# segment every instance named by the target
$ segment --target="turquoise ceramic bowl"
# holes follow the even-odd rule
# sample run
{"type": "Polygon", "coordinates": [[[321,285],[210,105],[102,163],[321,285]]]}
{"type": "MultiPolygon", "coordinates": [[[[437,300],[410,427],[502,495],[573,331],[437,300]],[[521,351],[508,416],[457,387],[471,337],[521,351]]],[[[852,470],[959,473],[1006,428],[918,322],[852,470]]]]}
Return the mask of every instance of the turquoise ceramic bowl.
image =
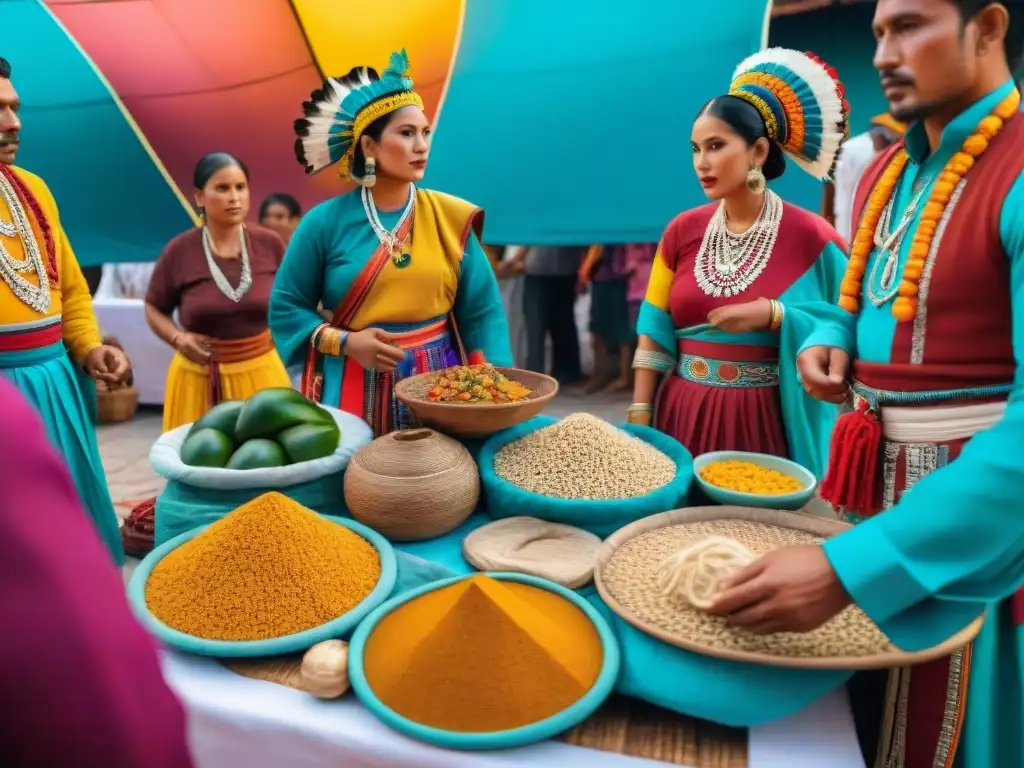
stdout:
{"type": "Polygon", "coordinates": [[[590,691],[566,709],[546,719],[511,730],[476,733],[453,732],[422,725],[404,717],[382,703],[373,692],[366,678],[364,668],[364,654],[367,641],[379,621],[398,607],[422,595],[449,586],[472,576],[461,576],[432,583],[394,598],[377,608],[358,627],[350,643],[349,673],[353,690],[364,705],[385,724],[397,731],[420,741],[453,750],[503,750],[543,741],[570,729],[594,713],[609,696],[618,678],[620,667],[620,649],[608,623],[587,601],[576,593],[544,579],[517,573],[488,573],[491,578],[516,582],[548,590],[572,602],[590,619],[599,634],[604,650],[604,665],[590,691]]]}
{"type": "Polygon", "coordinates": [[[322,516],[327,520],[350,529],[365,539],[378,550],[381,562],[381,573],[379,581],[371,593],[347,613],[318,627],[282,637],[253,641],[228,641],[203,639],[176,630],[163,623],[150,612],[145,602],[145,586],[154,567],[169,553],[206,530],[209,525],[190,530],[168,541],[155,549],[140,563],[129,582],[128,595],[133,612],[150,633],[169,647],[192,654],[223,658],[260,657],[302,652],[317,643],[342,636],[354,627],[375,608],[385,601],[393,589],[397,578],[397,564],[394,552],[389,542],[377,532],[355,521],[331,516],[322,516]]]}
{"type": "Polygon", "coordinates": [[[811,471],[801,465],[787,459],[760,453],[737,451],[718,451],[702,454],[694,459],[694,478],[703,492],[714,501],[724,505],[730,505],[787,510],[798,510],[805,506],[813,497],[817,487],[817,479],[811,471]],[[803,482],[803,488],[796,492],[780,495],[762,495],[729,490],[712,485],[703,480],[700,474],[701,469],[711,463],[730,459],[749,462],[788,474],[803,482]]]}

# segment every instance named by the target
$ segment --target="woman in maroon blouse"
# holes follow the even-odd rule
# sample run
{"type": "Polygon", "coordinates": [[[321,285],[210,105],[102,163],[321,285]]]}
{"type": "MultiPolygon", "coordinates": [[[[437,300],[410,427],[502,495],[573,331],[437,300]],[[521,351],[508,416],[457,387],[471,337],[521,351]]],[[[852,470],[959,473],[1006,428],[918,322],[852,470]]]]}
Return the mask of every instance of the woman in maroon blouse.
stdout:
{"type": "Polygon", "coordinates": [[[163,421],[164,432],[195,421],[216,403],[226,399],[244,399],[265,388],[290,386],[289,377],[273,346],[266,320],[271,287],[284,253],[284,244],[276,232],[244,223],[251,209],[247,167],[228,153],[213,153],[202,158],[194,171],[195,201],[203,212],[204,226],[178,235],[165,248],[155,266],[146,298],[146,319],[155,333],[177,351],[168,373],[163,421]],[[178,324],[172,317],[177,310],[178,324]]]}

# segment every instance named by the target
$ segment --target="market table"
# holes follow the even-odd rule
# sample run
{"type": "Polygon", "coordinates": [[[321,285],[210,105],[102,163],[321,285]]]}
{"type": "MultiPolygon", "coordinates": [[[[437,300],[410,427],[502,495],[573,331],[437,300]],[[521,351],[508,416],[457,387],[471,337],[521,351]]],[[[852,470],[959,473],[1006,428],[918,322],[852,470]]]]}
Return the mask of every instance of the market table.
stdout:
{"type": "MultiPolygon", "coordinates": [[[[492,768],[529,765],[538,768],[584,765],[588,768],[641,768],[665,763],[588,749],[555,740],[507,752],[455,753],[418,743],[388,729],[360,705],[350,692],[340,700],[325,702],[278,684],[245,678],[229,670],[217,661],[166,651],[163,656],[165,676],[189,712],[190,742],[197,768],[226,768],[243,765],[249,768],[309,768],[341,765],[350,768],[492,768]]],[[[747,768],[864,768],[845,691],[839,688],[795,716],[749,730],[747,768]]]]}
{"type": "Polygon", "coordinates": [[[174,351],[153,333],[145,320],[145,306],[142,299],[130,299],[96,296],[93,300],[93,306],[101,331],[105,335],[116,337],[133,364],[134,385],[139,394],[139,403],[145,405],[163,405],[165,397],[165,384],[168,370],[174,351]]]}

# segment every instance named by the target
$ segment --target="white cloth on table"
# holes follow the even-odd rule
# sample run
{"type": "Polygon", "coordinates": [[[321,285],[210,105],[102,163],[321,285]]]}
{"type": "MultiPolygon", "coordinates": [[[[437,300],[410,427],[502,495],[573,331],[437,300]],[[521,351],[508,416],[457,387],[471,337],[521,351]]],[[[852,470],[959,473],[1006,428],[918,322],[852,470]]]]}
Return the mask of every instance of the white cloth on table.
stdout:
{"type": "Polygon", "coordinates": [[[119,298],[144,299],[147,291],[151,276],[155,267],[155,261],[144,263],[128,263],[106,264],[102,266],[101,280],[93,297],[108,298],[119,298]]]}
{"type": "Polygon", "coordinates": [[[97,295],[93,299],[93,307],[102,335],[115,337],[122,346],[132,363],[134,374],[134,385],[139,394],[139,403],[145,405],[163,405],[167,373],[174,351],[154,334],[146,322],[144,301],[140,299],[101,297],[97,295]]]}
{"type": "Polygon", "coordinates": [[[853,137],[843,145],[838,156],[835,175],[834,212],[836,230],[848,243],[852,242],[853,234],[852,209],[857,186],[867,166],[875,155],[874,145],[870,133],[866,132],[853,137]]]}
{"type": "MultiPolygon", "coordinates": [[[[389,729],[360,705],[351,693],[336,701],[320,701],[309,695],[276,684],[242,678],[214,661],[166,650],[163,656],[165,677],[188,711],[190,745],[197,768],[281,768],[317,768],[336,765],[348,768],[494,768],[528,766],[536,768],[574,767],[599,768],[653,768],[663,763],[585,749],[554,741],[503,752],[455,753],[419,743],[389,729]]],[[[828,694],[797,715],[750,731],[749,768],[864,768],[854,730],[852,715],[843,689],[828,694]]]]}

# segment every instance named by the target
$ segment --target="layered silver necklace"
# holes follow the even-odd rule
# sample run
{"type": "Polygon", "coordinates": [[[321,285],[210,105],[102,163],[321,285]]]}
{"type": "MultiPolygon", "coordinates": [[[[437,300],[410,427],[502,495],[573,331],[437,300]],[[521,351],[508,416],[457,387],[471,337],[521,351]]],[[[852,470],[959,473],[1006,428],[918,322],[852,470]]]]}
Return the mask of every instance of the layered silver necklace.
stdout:
{"type": "Polygon", "coordinates": [[[411,259],[410,255],[402,253],[403,242],[399,238],[397,234],[414,211],[415,205],[415,186],[410,184],[409,198],[394,228],[390,230],[384,227],[380,219],[378,210],[373,199],[372,193],[368,187],[362,187],[361,197],[366,217],[378,240],[388,251],[391,258],[395,265],[401,268],[407,266],[411,259]]]}
{"type": "Polygon", "coordinates": [[[244,227],[239,225],[241,272],[238,286],[233,289],[214,258],[212,247],[212,240],[207,227],[203,227],[202,234],[204,251],[209,270],[214,281],[220,291],[228,298],[236,303],[244,297],[252,285],[251,265],[246,243],[244,227]]]}
{"type": "Polygon", "coordinates": [[[12,222],[0,221],[0,235],[11,238],[18,237],[21,241],[25,255],[24,259],[15,259],[0,240],[0,275],[18,299],[40,314],[45,314],[50,310],[51,298],[50,287],[45,258],[40,249],[27,215],[15,190],[6,177],[0,173],[0,194],[12,216],[12,222]],[[36,285],[21,275],[35,273],[37,280],[36,285]]]}
{"type": "Polygon", "coordinates": [[[777,239],[783,211],[782,199],[770,189],[765,191],[761,212],[751,227],[739,235],[729,231],[723,200],[707,226],[694,266],[694,274],[698,285],[704,293],[715,298],[735,296],[748,289],[766,268],[777,239]]]}

